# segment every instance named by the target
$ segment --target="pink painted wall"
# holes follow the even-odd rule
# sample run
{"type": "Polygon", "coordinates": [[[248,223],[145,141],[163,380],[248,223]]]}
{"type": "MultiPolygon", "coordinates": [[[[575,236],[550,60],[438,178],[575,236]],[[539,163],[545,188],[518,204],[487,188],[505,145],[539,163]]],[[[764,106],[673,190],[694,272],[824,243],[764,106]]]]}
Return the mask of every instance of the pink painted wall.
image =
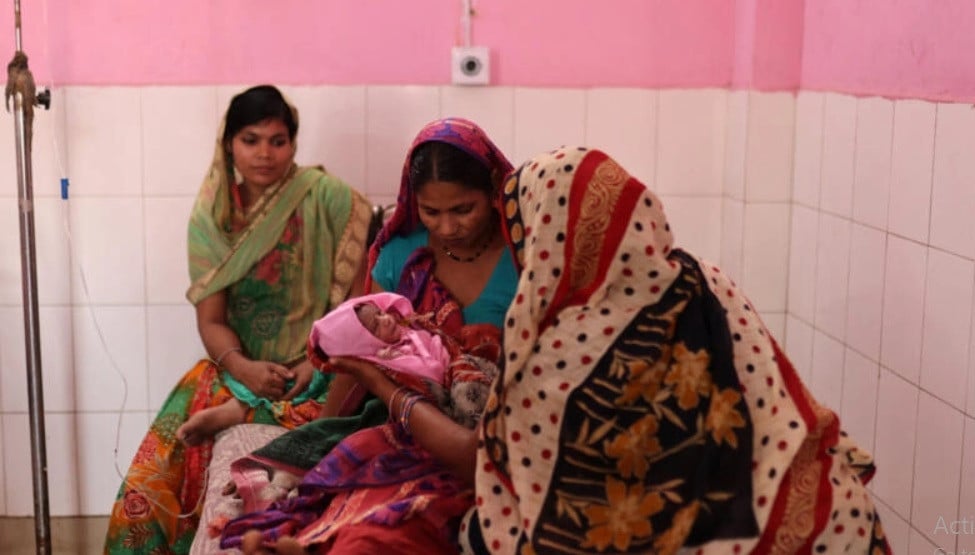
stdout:
{"type": "MultiPolygon", "coordinates": [[[[63,84],[198,84],[267,81],[292,84],[444,84],[450,81],[450,47],[461,43],[460,0],[90,0],[34,0],[24,7],[25,46],[36,75],[63,84]],[[47,6],[47,25],[43,25],[43,7],[47,6]]],[[[473,43],[492,48],[492,83],[502,85],[575,86],[722,86],[730,82],[733,0],[613,0],[609,3],[586,0],[474,0],[473,43]]],[[[3,12],[0,26],[13,51],[11,10],[3,12]]]]}
{"type": "Polygon", "coordinates": [[[975,101],[975,2],[970,0],[808,0],[806,8],[801,85],[806,89],[838,91],[866,95],[878,95],[897,98],[921,98],[937,100],[975,101]]]}
{"type": "MultiPolygon", "coordinates": [[[[777,90],[804,88],[886,96],[958,100],[975,100],[975,2],[964,0],[654,0],[473,0],[478,13],[473,20],[473,43],[492,48],[492,84],[530,86],[732,87],[777,90]]],[[[262,82],[290,84],[449,84],[449,48],[461,42],[460,0],[89,0],[33,0],[23,3],[25,45],[37,80],[62,85],[231,84],[262,82]]],[[[5,49],[13,50],[12,5],[0,11],[0,36],[7,40],[5,49]]]]}

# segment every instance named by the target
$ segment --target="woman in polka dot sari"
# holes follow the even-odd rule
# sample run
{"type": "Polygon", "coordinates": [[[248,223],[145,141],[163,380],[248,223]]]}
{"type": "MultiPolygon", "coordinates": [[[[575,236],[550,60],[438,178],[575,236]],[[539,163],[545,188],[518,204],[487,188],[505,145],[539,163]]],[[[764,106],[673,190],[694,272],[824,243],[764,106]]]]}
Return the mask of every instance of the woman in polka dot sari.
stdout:
{"type": "MultiPolygon", "coordinates": [[[[842,432],[836,415],[813,399],[743,293],[719,269],[672,245],[673,237],[658,198],[602,152],[569,147],[529,160],[507,180],[504,189],[505,232],[521,271],[517,294],[504,321],[505,368],[495,381],[478,432],[461,429],[431,405],[419,402],[405,418],[415,440],[462,479],[475,483],[475,505],[461,522],[460,545],[464,553],[578,553],[887,553],[891,552],[864,483],[873,475],[873,460],[842,432]]],[[[342,362],[374,395],[387,402],[396,387],[368,362],[342,362]]]]}
{"type": "Polygon", "coordinates": [[[507,231],[521,269],[518,294],[507,315],[505,334],[506,368],[495,386],[483,419],[476,465],[477,508],[464,523],[462,541],[467,551],[506,553],[673,553],[683,547],[694,553],[890,552],[865,484],[874,471],[870,455],[857,449],[841,429],[836,415],[813,399],[743,293],[719,269],[676,247],[659,199],[603,152],[569,147],[546,154],[524,164],[505,184],[507,231]]]}

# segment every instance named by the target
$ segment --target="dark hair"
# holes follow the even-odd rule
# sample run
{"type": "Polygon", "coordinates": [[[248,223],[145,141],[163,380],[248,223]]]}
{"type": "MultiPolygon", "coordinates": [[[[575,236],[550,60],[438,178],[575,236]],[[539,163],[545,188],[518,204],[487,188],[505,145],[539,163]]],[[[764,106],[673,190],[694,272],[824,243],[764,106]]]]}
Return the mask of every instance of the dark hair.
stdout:
{"type": "Polygon", "coordinates": [[[472,189],[483,191],[490,196],[496,190],[491,171],[482,161],[458,147],[448,143],[437,141],[430,141],[420,145],[415,149],[410,162],[409,179],[414,191],[430,181],[443,181],[457,184],[472,189]]]}
{"type": "Polygon", "coordinates": [[[226,113],[223,143],[228,144],[239,131],[245,127],[271,119],[281,120],[288,129],[290,140],[294,141],[298,127],[298,122],[280,91],[272,85],[261,85],[250,88],[232,98],[226,113]]]}

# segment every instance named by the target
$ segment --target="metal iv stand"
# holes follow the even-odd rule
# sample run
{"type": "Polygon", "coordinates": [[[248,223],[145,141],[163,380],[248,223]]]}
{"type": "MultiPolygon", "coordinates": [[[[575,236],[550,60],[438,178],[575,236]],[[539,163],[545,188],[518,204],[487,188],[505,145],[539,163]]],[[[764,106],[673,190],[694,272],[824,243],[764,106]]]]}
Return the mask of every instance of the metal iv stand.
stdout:
{"type": "MultiPolygon", "coordinates": [[[[31,146],[27,141],[33,130],[25,127],[33,123],[25,120],[25,103],[40,104],[49,109],[50,97],[48,90],[38,94],[37,99],[24,97],[18,90],[13,96],[18,186],[22,281],[29,407],[36,553],[50,555],[51,547],[44,412],[38,310],[34,232],[31,146]]],[[[14,0],[15,22],[15,44],[17,52],[22,52],[20,0],[14,0]]]]}

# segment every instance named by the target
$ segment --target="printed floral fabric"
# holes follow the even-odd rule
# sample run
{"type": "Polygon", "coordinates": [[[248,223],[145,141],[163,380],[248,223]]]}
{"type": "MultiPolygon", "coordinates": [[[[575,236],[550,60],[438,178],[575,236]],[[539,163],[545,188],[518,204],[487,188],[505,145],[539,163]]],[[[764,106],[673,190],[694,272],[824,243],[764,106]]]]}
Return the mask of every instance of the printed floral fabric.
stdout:
{"type": "MultiPolygon", "coordinates": [[[[365,244],[372,207],[361,194],[319,168],[292,168],[281,182],[273,186],[245,212],[233,182],[233,162],[225,156],[220,129],[211,167],[202,185],[189,222],[188,251],[191,285],[186,297],[194,304],[218,291],[227,290],[228,323],[236,331],[247,357],[287,364],[302,360],[312,321],[347,297],[353,280],[365,254],[365,244]]],[[[122,482],[112,510],[105,547],[105,553],[188,553],[198,525],[212,440],[188,449],[174,435],[179,426],[199,410],[221,404],[232,397],[226,381],[229,377],[208,360],[201,361],[185,374],[160,409],[122,482]]],[[[305,402],[257,403],[247,420],[293,428],[318,417],[327,387],[321,376],[305,402]]]]}
{"type": "Polygon", "coordinates": [[[518,293],[505,322],[506,366],[488,401],[482,422],[476,481],[476,508],[463,523],[461,542],[465,552],[519,553],[672,553],[689,546],[693,553],[889,552],[877,515],[864,485],[873,473],[872,459],[841,432],[836,415],[813,400],[744,294],[717,268],[673,246],[673,237],[658,198],[601,151],[565,147],[524,164],[505,184],[506,233],[522,267],[518,293]]]}

